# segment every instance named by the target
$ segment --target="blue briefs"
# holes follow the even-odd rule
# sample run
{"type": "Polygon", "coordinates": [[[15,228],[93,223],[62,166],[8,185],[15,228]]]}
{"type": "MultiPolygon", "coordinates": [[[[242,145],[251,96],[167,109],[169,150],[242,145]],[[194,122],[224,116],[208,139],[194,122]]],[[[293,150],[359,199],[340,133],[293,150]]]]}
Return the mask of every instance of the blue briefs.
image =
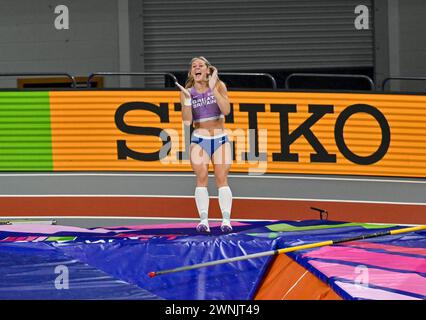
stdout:
{"type": "Polygon", "coordinates": [[[213,154],[220,146],[229,141],[228,135],[226,133],[216,136],[209,137],[197,135],[198,134],[194,133],[191,138],[191,143],[195,143],[198,144],[206,151],[210,158],[213,154]]]}

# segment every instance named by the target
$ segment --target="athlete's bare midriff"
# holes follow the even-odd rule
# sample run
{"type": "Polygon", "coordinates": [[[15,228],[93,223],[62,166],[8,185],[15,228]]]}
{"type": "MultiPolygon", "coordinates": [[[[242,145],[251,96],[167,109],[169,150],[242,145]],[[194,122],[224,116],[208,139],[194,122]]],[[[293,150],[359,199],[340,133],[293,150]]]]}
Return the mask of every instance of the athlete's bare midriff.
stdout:
{"type": "Polygon", "coordinates": [[[218,119],[216,120],[211,120],[203,122],[200,122],[194,123],[194,128],[196,133],[202,135],[207,136],[205,135],[214,136],[225,132],[224,129],[224,119],[218,119]]]}

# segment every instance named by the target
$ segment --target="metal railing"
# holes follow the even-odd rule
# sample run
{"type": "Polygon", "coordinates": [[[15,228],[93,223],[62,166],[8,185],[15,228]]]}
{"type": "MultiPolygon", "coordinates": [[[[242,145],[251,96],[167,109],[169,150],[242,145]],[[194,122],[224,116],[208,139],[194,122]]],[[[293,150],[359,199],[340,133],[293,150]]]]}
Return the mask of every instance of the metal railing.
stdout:
{"type": "Polygon", "coordinates": [[[382,90],[385,90],[385,86],[388,81],[393,80],[407,80],[422,81],[426,80],[426,77],[388,77],[384,79],[382,83],[382,90]]]}
{"type": "Polygon", "coordinates": [[[75,77],[67,73],[63,72],[20,72],[16,73],[0,73],[0,77],[4,77],[15,76],[15,77],[20,76],[64,76],[70,79],[72,84],[73,89],[74,87],[75,89],[77,85],[75,77]]]}
{"type": "Polygon", "coordinates": [[[177,82],[177,78],[171,73],[151,72],[130,72],[126,73],[120,72],[96,72],[89,75],[86,86],[88,88],[90,88],[90,81],[96,76],[163,76],[167,77],[167,76],[174,80],[173,81],[173,82],[177,82]]]}
{"type": "Polygon", "coordinates": [[[347,78],[358,79],[362,79],[366,80],[369,84],[371,90],[375,90],[375,85],[372,79],[369,77],[365,75],[349,74],[327,74],[307,73],[292,73],[286,78],[285,83],[285,88],[288,89],[290,88],[289,83],[290,83],[290,79],[296,77],[317,77],[338,78],[347,78]]]}
{"type": "Polygon", "coordinates": [[[219,72],[219,76],[251,76],[262,77],[266,77],[271,81],[272,87],[275,91],[277,88],[277,84],[275,78],[271,75],[267,73],[242,73],[224,72],[219,72]]]}

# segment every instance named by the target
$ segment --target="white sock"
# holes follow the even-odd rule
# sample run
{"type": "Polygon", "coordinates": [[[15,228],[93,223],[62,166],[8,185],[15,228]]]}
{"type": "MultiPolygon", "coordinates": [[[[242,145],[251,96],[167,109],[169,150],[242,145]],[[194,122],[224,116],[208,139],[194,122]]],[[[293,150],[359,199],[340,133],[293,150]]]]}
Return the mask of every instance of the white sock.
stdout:
{"type": "Polygon", "coordinates": [[[231,189],[227,186],[223,186],[218,189],[218,191],[219,203],[222,214],[223,220],[228,223],[229,223],[231,214],[232,202],[232,194],[231,189]]]}
{"type": "Polygon", "coordinates": [[[196,187],[195,192],[195,198],[196,204],[200,218],[202,223],[207,225],[208,221],[208,217],[209,199],[208,191],[207,187],[196,187]]]}

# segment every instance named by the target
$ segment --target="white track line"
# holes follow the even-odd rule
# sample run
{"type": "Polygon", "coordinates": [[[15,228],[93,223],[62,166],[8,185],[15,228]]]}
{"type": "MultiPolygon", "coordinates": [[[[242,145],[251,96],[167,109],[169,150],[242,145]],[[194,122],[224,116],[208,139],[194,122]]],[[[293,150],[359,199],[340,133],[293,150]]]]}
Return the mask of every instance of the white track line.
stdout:
{"type": "MultiPolygon", "coordinates": [[[[189,198],[193,200],[194,196],[184,195],[130,195],[126,194],[122,195],[113,194],[62,194],[48,195],[44,194],[38,195],[19,195],[13,194],[9,195],[1,194],[0,198],[10,197],[23,198],[35,197],[40,198],[75,197],[88,198],[92,197],[109,198],[123,197],[124,198],[189,198]]],[[[384,201],[353,200],[343,199],[337,199],[293,198],[285,198],[263,197],[242,197],[234,196],[233,199],[246,200],[259,200],[282,201],[288,201],[331,202],[354,203],[378,204],[405,205],[415,205],[426,206],[426,201],[425,203],[417,202],[406,202],[384,201]]],[[[218,198],[218,196],[210,196],[210,198],[218,198]]]]}
{"type": "MultiPolygon", "coordinates": [[[[229,178],[265,179],[301,180],[318,180],[341,181],[368,182],[391,183],[425,184],[426,184],[426,179],[420,180],[402,180],[405,178],[397,179],[390,179],[386,178],[382,179],[376,178],[377,179],[369,178],[351,178],[329,177],[284,176],[282,175],[234,175],[230,174],[229,178]]],[[[38,177],[43,176],[47,177],[80,176],[96,176],[103,177],[101,176],[128,177],[190,177],[195,178],[195,174],[185,174],[141,173],[131,173],[127,174],[119,173],[11,173],[9,174],[0,174],[0,177],[38,177]]],[[[215,177],[211,173],[208,177],[215,177]]]]}

